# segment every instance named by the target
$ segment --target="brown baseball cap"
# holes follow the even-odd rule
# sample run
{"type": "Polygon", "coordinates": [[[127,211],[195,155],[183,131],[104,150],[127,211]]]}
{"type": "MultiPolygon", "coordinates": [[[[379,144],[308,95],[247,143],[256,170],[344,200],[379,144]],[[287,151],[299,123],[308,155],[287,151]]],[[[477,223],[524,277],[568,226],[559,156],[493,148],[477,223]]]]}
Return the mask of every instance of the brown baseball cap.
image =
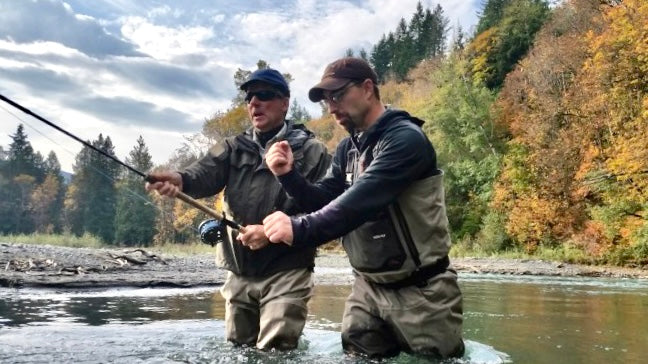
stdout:
{"type": "Polygon", "coordinates": [[[313,102],[318,102],[322,100],[324,91],[333,91],[341,88],[352,81],[363,81],[367,79],[371,79],[377,85],[377,75],[368,63],[361,58],[347,57],[335,61],[329,64],[326,68],[320,82],[309,90],[309,99],[313,102]]]}

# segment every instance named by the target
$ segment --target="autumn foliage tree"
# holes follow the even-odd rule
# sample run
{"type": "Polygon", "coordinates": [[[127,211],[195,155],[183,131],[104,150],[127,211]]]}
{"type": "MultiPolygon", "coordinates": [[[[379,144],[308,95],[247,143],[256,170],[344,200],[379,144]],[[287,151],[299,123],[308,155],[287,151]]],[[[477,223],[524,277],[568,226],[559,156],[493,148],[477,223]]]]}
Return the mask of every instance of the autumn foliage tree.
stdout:
{"type": "Polygon", "coordinates": [[[512,137],[497,184],[493,207],[507,216],[505,228],[516,242],[531,251],[542,245],[574,244],[584,249],[588,254],[619,263],[632,257],[647,256],[646,184],[648,131],[647,114],[648,7],[645,2],[629,0],[617,6],[584,0],[572,0],[558,8],[540,34],[531,53],[514,72],[508,75],[498,101],[502,116],[500,121],[508,127],[512,137]]]}

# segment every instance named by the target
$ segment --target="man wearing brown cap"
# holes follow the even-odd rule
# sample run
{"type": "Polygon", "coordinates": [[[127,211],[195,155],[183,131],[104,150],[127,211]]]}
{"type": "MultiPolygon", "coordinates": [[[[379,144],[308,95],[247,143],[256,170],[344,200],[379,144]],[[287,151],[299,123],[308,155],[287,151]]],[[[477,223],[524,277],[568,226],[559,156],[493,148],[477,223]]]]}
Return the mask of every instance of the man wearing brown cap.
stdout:
{"type": "Polygon", "coordinates": [[[273,211],[283,211],[293,214],[303,211],[286,194],[267,167],[264,159],[266,148],[278,140],[283,140],[294,150],[297,173],[309,180],[315,181],[324,175],[331,161],[325,146],[314,138],[314,134],[304,127],[284,119],[288,110],[290,93],[287,81],[277,70],[267,68],[254,71],[241,86],[245,96],[251,127],[241,134],[218,141],[205,156],[182,171],[159,172],[150,174],[159,182],[147,185],[148,190],[156,189],[162,195],[175,196],[179,190],[197,198],[215,195],[224,189],[224,211],[227,216],[245,226],[245,232],[240,234],[229,227],[225,238],[216,248],[216,261],[219,267],[229,271],[221,292],[226,301],[226,336],[229,341],[262,349],[292,349],[296,347],[307,317],[307,303],[312,294],[313,285],[311,275],[314,266],[315,246],[296,249],[280,244],[269,244],[261,224],[263,218],[273,211]]]}
{"type": "Polygon", "coordinates": [[[291,217],[281,212],[275,212],[264,219],[264,231],[272,243],[289,243],[293,248],[322,243],[341,236],[356,277],[352,291],[346,302],[342,325],[342,343],[345,351],[376,357],[393,356],[402,351],[442,358],[462,356],[464,351],[462,336],[462,296],[457,283],[457,274],[449,265],[450,238],[442,185],[443,172],[437,168],[435,151],[421,128],[423,122],[403,111],[386,109],[380,100],[376,74],[364,60],[353,58],[343,58],[328,65],[320,82],[310,90],[309,97],[313,102],[324,101],[337,122],[352,134],[338,145],[331,167],[323,179],[313,185],[295,172],[293,152],[285,142],[276,143],[268,152],[266,162],[284,188],[309,214],[291,217]]]}

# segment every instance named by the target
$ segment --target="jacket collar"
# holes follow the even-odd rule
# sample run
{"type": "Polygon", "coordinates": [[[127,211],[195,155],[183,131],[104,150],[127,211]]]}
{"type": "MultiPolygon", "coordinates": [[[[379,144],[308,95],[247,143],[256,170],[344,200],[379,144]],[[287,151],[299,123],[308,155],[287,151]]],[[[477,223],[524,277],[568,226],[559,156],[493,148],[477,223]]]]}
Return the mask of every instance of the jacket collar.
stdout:
{"type": "Polygon", "coordinates": [[[358,151],[362,152],[377,141],[387,129],[400,122],[405,121],[410,121],[419,126],[419,127],[423,125],[424,121],[411,115],[405,111],[391,108],[387,108],[374,124],[365,131],[360,133],[353,133],[351,136],[351,140],[358,151]]]}
{"type": "MultiPolygon", "coordinates": [[[[301,124],[296,124],[290,120],[285,120],[284,127],[280,130],[276,136],[266,143],[266,148],[276,141],[287,140],[293,150],[300,149],[308,139],[315,137],[313,133],[301,124]]],[[[253,127],[250,127],[244,132],[235,137],[236,142],[241,149],[254,153],[259,153],[263,155],[265,152],[264,150],[255,139],[253,127]]]]}

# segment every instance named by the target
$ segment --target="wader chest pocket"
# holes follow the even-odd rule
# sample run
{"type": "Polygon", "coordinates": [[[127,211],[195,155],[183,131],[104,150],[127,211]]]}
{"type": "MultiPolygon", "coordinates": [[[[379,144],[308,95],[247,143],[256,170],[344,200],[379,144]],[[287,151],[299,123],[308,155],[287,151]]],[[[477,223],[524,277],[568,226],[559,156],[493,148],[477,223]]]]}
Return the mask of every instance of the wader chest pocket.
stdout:
{"type": "Polygon", "coordinates": [[[351,265],[359,271],[369,273],[391,271],[401,268],[406,258],[405,252],[399,240],[392,222],[388,215],[383,213],[375,220],[369,221],[345,236],[343,239],[343,245],[349,257],[351,265]]]}

